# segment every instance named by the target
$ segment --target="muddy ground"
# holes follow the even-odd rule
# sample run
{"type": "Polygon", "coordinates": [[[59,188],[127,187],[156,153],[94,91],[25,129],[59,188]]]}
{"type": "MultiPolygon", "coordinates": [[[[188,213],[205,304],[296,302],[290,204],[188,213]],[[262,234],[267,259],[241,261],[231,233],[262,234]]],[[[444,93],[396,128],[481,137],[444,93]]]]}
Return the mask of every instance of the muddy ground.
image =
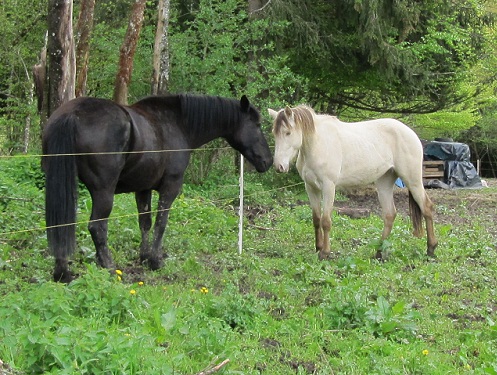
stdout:
{"type": "MultiPolygon", "coordinates": [[[[460,226],[469,225],[474,218],[478,218],[483,222],[488,222],[488,230],[497,238],[497,189],[497,179],[486,179],[487,188],[471,189],[452,189],[448,190],[442,189],[427,188],[426,190],[435,207],[435,222],[438,224],[450,224],[454,226],[460,226]]],[[[363,210],[371,213],[380,214],[380,208],[376,194],[376,190],[372,188],[367,188],[350,191],[344,193],[348,199],[345,201],[335,201],[335,207],[339,213],[348,213],[348,209],[354,210],[358,210],[360,215],[363,210]]],[[[395,187],[394,199],[398,214],[408,215],[408,189],[395,187]]]]}

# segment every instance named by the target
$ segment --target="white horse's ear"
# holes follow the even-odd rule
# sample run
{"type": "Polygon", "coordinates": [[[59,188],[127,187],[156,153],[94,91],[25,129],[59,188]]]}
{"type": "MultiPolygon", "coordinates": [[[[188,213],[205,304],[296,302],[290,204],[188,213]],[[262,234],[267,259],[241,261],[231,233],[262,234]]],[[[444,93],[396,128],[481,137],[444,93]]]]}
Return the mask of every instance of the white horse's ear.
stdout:
{"type": "Polygon", "coordinates": [[[286,106],[284,110],[285,111],[285,115],[289,118],[291,118],[293,115],[292,109],[288,106],[286,106]]]}
{"type": "Polygon", "coordinates": [[[274,119],[276,119],[276,118],[278,114],[278,112],[270,108],[268,108],[268,112],[270,116],[274,119]]]}

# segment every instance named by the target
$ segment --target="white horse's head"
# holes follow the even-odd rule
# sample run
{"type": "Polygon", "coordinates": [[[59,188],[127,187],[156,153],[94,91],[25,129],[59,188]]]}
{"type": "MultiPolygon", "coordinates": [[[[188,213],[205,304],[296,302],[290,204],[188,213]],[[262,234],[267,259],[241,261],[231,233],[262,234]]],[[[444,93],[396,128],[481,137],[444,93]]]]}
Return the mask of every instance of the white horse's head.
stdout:
{"type": "Polygon", "coordinates": [[[272,131],[275,139],[275,145],[274,166],[277,172],[288,172],[289,170],[290,164],[297,155],[302,145],[303,137],[302,130],[298,125],[297,127],[295,116],[291,108],[287,106],[286,108],[278,111],[268,109],[269,114],[273,119],[273,127],[272,131]]]}

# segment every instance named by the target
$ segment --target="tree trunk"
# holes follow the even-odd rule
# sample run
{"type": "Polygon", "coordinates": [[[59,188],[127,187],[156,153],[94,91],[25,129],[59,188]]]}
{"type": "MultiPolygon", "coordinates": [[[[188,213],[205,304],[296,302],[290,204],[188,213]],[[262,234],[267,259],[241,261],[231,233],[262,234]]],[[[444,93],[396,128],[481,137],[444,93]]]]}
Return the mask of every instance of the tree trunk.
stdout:
{"type": "Polygon", "coordinates": [[[89,51],[89,43],[90,37],[93,27],[95,0],[82,0],[76,31],[77,48],[76,49],[76,88],[75,93],[76,97],[85,96],[86,92],[87,73],[88,69],[89,51]]]}
{"type": "Polygon", "coordinates": [[[47,117],[49,117],[59,106],[75,97],[75,55],[72,25],[73,0],[48,0],[48,88],[47,117]]]}
{"type": "Polygon", "coordinates": [[[136,0],[132,7],[132,10],[128,27],[124,40],[120,50],[120,57],[114,90],[114,101],[115,101],[121,104],[127,104],[128,90],[133,68],[133,59],[141,30],[144,16],[144,11],[146,3],[146,0],[136,0]]]}
{"type": "Polygon", "coordinates": [[[262,10],[263,7],[262,0],[248,0],[249,13],[249,17],[252,18],[256,18],[256,17],[255,13],[261,10],[262,10]]]}
{"type": "Polygon", "coordinates": [[[154,46],[153,66],[152,87],[152,95],[165,94],[168,92],[168,85],[170,68],[169,51],[169,36],[168,31],[170,15],[170,0],[159,0],[158,11],[158,20],[154,46]]]}
{"type": "Polygon", "coordinates": [[[46,84],[47,62],[47,53],[48,31],[45,36],[45,43],[40,53],[40,61],[33,66],[33,77],[34,81],[35,93],[37,100],[37,111],[41,118],[47,114],[46,107],[47,97],[46,84]]]}

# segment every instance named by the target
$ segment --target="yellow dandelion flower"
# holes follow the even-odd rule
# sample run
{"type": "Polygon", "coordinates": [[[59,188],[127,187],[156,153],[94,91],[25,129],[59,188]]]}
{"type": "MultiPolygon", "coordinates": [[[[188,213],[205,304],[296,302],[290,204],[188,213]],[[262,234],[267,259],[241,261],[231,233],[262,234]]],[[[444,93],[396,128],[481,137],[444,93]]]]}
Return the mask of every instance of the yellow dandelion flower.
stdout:
{"type": "Polygon", "coordinates": [[[200,290],[201,293],[207,294],[209,292],[208,288],[204,287],[203,286],[200,290]]]}
{"type": "Polygon", "coordinates": [[[143,286],[145,284],[143,283],[145,282],[142,281],[138,282],[139,287],[140,286],[143,286]]]}
{"type": "Polygon", "coordinates": [[[122,276],[122,271],[118,269],[116,269],[115,272],[118,276],[122,276]]]}
{"type": "Polygon", "coordinates": [[[423,355],[427,356],[429,353],[430,352],[426,349],[425,348],[422,352],[423,355]]]}
{"type": "Polygon", "coordinates": [[[122,280],[121,276],[118,275],[117,278],[118,281],[121,281],[122,280]]]}
{"type": "Polygon", "coordinates": [[[133,295],[137,294],[136,293],[136,292],[133,288],[131,291],[130,289],[130,294],[133,295]]]}

